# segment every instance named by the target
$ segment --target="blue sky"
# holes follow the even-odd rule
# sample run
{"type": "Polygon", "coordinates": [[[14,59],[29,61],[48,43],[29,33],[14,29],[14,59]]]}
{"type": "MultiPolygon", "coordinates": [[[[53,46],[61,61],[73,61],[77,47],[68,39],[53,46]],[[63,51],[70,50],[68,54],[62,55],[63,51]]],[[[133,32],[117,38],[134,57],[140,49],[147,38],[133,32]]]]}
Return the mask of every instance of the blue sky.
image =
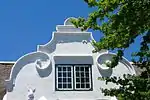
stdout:
{"type": "MultiPolygon", "coordinates": [[[[85,0],[32,0],[0,0],[0,47],[1,45],[0,52],[0,61],[15,61],[22,56],[27,53],[31,52],[36,51],[37,45],[47,43],[51,38],[52,32],[55,31],[56,24],[57,25],[63,24],[64,20],[69,17],[79,17],[79,16],[83,17],[87,17],[89,12],[93,11],[92,10],[88,8],[87,4],[83,2],[85,0]]],[[[137,43],[141,38],[139,37],[136,43],[125,52],[125,57],[130,60],[131,59],[130,55],[130,51],[137,51],[139,46],[137,43]]],[[[101,35],[99,32],[93,32],[94,39],[98,41],[101,35]]]]}

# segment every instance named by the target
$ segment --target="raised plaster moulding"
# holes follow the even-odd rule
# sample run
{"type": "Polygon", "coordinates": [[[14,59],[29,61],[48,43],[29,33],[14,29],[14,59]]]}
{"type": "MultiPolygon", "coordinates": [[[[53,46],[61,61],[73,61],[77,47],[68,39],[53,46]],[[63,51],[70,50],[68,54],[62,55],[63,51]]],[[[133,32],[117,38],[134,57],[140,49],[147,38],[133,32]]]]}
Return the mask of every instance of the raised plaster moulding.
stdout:
{"type": "Polygon", "coordinates": [[[43,96],[38,99],[39,100],[48,100],[43,96]]]}
{"type": "Polygon", "coordinates": [[[112,62],[110,60],[106,60],[102,65],[101,67],[103,67],[103,69],[109,69],[111,67],[107,67],[107,65],[105,64],[110,63],[112,62]]]}
{"type": "Polygon", "coordinates": [[[2,100],[7,100],[7,94],[5,94],[2,100]]]}
{"type": "MultiPolygon", "coordinates": [[[[104,52],[106,53],[102,53],[99,55],[98,56],[96,61],[98,62],[96,62],[98,67],[103,70],[108,70],[113,68],[111,68],[106,66],[106,63],[111,63],[112,58],[115,54],[116,56],[116,54],[108,52],[104,52]]],[[[123,64],[128,68],[132,75],[136,75],[134,68],[126,58],[122,57],[122,60],[118,61],[123,64]]]]}
{"type": "Polygon", "coordinates": [[[58,43],[61,44],[59,43],[64,43],[64,41],[63,40],[59,40],[58,43]]]}
{"type": "MultiPolygon", "coordinates": [[[[50,56],[46,53],[44,52],[39,51],[37,52],[32,52],[25,55],[19,58],[13,66],[11,71],[10,76],[8,80],[5,80],[6,91],[7,90],[9,92],[13,91],[13,89],[15,86],[15,81],[18,74],[23,67],[30,62],[31,63],[36,63],[35,66],[37,70],[38,68],[38,71],[45,72],[45,70],[50,69],[52,69],[50,56]]],[[[45,76],[49,74],[50,74],[50,72],[47,74],[48,73],[44,74],[45,76]]]]}
{"type": "Polygon", "coordinates": [[[103,53],[99,55],[98,56],[96,61],[98,62],[96,62],[97,66],[103,70],[108,70],[112,68],[108,67],[107,67],[106,63],[111,63],[112,56],[110,54],[110,57],[108,53],[103,53]]]}
{"type": "Polygon", "coordinates": [[[64,21],[64,25],[73,25],[71,22],[72,19],[77,19],[74,17],[70,17],[68,18],[64,21]]]}
{"type": "MultiPolygon", "coordinates": [[[[70,17],[68,18],[64,21],[64,25],[57,25],[56,30],[58,32],[66,32],[64,33],[68,32],[69,34],[69,32],[78,33],[82,32],[81,27],[78,27],[78,28],[74,26],[71,22],[72,19],[76,19],[74,20],[78,19],[74,17],[70,17]]],[[[82,31],[85,32],[89,29],[82,31]]]]}
{"type": "Polygon", "coordinates": [[[47,57],[42,58],[41,56],[41,58],[36,60],[35,63],[35,65],[38,69],[43,70],[47,69],[47,67],[49,67],[51,63],[51,60],[47,54],[47,57]]]}
{"type": "Polygon", "coordinates": [[[36,89],[28,88],[27,99],[28,100],[34,100],[34,96],[35,90],[36,89]]]}
{"type": "Polygon", "coordinates": [[[35,65],[36,69],[38,74],[41,78],[46,77],[50,75],[52,71],[52,62],[50,57],[48,56],[50,55],[45,54],[45,55],[37,59],[36,58],[35,65]]]}
{"type": "Polygon", "coordinates": [[[82,40],[82,41],[83,44],[87,44],[88,43],[87,40],[82,40]]]}
{"type": "MultiPolygon", "coordinates": [[[[73,19],[77,20],[78,19],[74,17],[70,17],[66,19],[64,23],[65,26],[74,26],[71,22],[72,18],[73,19]]],[[[81,27],[77,28],[81,30],[81,27]]],[[[83,31],[88,31],[88,29],[87,29],[83,31]]]]}

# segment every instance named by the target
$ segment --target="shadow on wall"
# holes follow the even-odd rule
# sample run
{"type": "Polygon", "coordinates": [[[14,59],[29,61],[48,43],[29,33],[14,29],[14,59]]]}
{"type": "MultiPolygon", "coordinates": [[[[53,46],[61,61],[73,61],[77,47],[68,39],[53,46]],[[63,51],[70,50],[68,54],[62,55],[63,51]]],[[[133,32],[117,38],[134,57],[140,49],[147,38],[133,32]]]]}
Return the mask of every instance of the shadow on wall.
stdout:
{"type": "Polygon", "coordinates": [[[47,68],[43,69],[39,69],[37,66],[36,69],[37,71],[39,76],[42,77],[46,77],[50,75],[52,71],[52,63],[50,63],[50,64],[47,68]]]}
{"type": "Polygon", "coordinates": [[[27,54],[23,56],[19,59],[17,60],[12,69],[11,72],[9,80],[6,80],[6,85],[7,91],[10,91],[8,92],[12,91],[15,84],[15,80],[19,72],[26,64],[33,63],[38,59],[45,60],[49,59],[50,60],[49,56],[45,53],[41,52],[34,52],[27,54]]]}
{"type": "Polygon", "coordinates": [[[0,100],[3,100],[3,98],[6,93],[6,89],[4,88],[5,87],[0,84],[0,100]]]}
{"type": "Polygon", "coordinates": [[[110,77],[111,76],[113,71],[112,72],[112,68],[110,68],[106,70],[101,69],[99,66],[98,69],[102,77],[110,77]]]}

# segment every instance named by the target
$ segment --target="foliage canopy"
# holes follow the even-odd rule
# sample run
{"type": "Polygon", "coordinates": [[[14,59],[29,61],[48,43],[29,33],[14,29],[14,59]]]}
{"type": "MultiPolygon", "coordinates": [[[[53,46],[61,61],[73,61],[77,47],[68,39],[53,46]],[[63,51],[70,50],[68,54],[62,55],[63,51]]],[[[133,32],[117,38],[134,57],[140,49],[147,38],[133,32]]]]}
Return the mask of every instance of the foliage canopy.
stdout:
{"type": "Polygon", "coordinates": [[[116,49],[118,50],[117,55],[113,59],[111,64],[107,65],[112,68],[116,66],[118,63],[118,61],[122,59],[123,53],[126,48],[130,47],[130,44],[134,43],[135,40],[137,36],[142,36],[143,39],[140,43],[141,46],[139,51],[134,53],[133,54],[133,61],[136,66],[143,70],[141,74],[138,76],[124,75],[124,79],[114,77],[106,78],[106,83],[111,82],[115,83],[115,84],[119,85],[119,89],[111,88],[113,89],[102,89],[102,91],[106,95],[112,96],[116,96],[119,100],[150,100],[150,0],[84,0],[88,5],[90,8],[94,8],[95,10],[86,18],[79,17],[77,20],[73,19],[72,22],[76,27],[81,27],[82,31],[83,30],[89,29],[98,30],[104,34],[104,37],[100,39],[101,40],[97,42],[93,41],[94,47],[95,45],[95,50],[92,52],[97,52],[103,49],[113,50],[116,49]],[[135,61],[135,57],[137,58],[135,61]]]}

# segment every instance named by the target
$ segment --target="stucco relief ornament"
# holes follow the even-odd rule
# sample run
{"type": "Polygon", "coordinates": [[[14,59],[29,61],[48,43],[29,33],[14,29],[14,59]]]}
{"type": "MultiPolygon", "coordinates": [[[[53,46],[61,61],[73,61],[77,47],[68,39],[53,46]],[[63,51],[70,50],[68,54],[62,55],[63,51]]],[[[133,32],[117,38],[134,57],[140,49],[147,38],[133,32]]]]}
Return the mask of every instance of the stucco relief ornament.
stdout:
{"type": "Polygon", "coordinates": [[[42,63],[40,59],[36,60],[36,65],[40,67],[41,68],[42,67],[42,63]]]}
{"type": "Polygon", "coordinates": [[[41,59],[37,59],[35,62],[35,64],[37,68],[43,70],[41,69],[46,69],[50,64],[51,63],[50,59],[44,59],[44,61],[41,57],[41,59]]]}
{"type": "Polygon", "coordinates": [[[39,100],[48,100],[43,96],[38,99],[39,100]]]}
{"type": "Polygon", "coordinates": [[[59,40],[58,43],[61,44],[59,43],[64,43],[64,41],[63,40],[59,40]]]}
{"type": "Polygon", "coordinates": [[[106,67],[109,68],[111,68],[107,66],[107,64],[110,65],[111,63],[111,61],[109,60],[107,60],[101,65],[106,68],[106,67]]]}
{"type": "Polygon", "coordinates": [[[107,66],[107,64],[111,64],[111,61],[110,60],[106,60],[102,65],[101,63],[101,68],[104,69],[109,69],[111,68],[107,66]]]}
{"type": "Polygon", "coordinates": [[[5,94],[3,98],[3,100],[7,100],[7,94],[5,94]]]}
{"type": "Polygon", "coordinates": [[[97,61],[97,66],[102,69],[105,70],[112,69],[106,65],[109,64],[110,66],[112,57],[108,54],[102,54],[98,56],[97,61]]]}
{"type": "Polygon", "coordinates": [[[28,100],[34,100],[34,97],[35,89],[28,88],[27,99],[28,100]]]}
{"type": "Polygon", "coordinates": [[[84,44],[87,44],[87,40],[82,40],[83,45],[84,44]]]}

